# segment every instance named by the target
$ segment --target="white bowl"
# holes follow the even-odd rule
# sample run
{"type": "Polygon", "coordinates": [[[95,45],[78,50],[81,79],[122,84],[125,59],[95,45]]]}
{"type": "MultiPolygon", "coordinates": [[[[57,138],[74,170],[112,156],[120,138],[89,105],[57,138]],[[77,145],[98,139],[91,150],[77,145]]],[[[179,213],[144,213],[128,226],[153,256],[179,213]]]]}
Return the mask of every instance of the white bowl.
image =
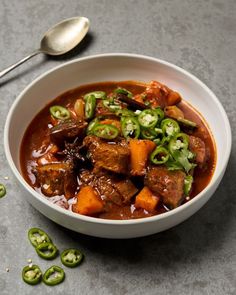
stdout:
{"type": "Polygon", "coordinates": [[[184,70],[167,62],[146,56],[131,54],[102,54],[99,55],[81,58],[68,62],[49,71],[33,81],[17,98],[11,108],[7,117],[4,133],[4,143],[6,156],[12,170],[19,181],[24,187],[28,193],[24,195],[31,204],[43,214],[55,222],[74,231],[93,236],[109,238],[130,238],[150,235],[170,228],[185,220],[201,208],[209,199],[213,195],[221,180],[225,171],[231,150],[231,131],[227,116],[220,102],[209,88],[198,79],[184,70]],[[192,200],[181,206],[164,214],[146,218],[131,220],[107,220],[84,216],[71,212],[51,203],[30,187],[21,174],[19,158],[19,151],[22,138],[27,127],[36,114],[50,101],[62,93],[83,84],[104,81],[121,81],[123,80],[135,80],[144,81],[157,80],[167,85],[180,93],[182,97],[192,105],[201,113],[208,123],[215,139],[217,154],[218,155],[214,174],[208,186],[192,200]]]}

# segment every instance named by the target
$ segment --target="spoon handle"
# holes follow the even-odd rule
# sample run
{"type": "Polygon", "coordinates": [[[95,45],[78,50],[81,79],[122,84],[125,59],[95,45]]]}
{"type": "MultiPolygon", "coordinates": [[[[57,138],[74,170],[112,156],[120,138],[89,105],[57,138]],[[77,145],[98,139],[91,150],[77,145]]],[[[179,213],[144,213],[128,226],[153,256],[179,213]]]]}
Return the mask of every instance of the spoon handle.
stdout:
{"type": "Polygon", "coordinates": [[[0,78],[7,74],[7,73],[11,71],[29,59],[38,54],[42,52],[39,50],[37,50],[35,51],[29,55],[19,61],[3,70],[0,73],[0,78]]]}

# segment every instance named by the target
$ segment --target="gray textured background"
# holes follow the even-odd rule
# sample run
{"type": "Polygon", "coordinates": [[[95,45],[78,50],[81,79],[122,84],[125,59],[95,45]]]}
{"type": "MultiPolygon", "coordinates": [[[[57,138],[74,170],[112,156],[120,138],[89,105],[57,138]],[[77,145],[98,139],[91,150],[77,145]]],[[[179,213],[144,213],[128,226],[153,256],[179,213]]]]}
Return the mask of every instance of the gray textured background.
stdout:
{"type": "MultiPolygon", "coordinates": [[[[193,294],[236,294],[236,228],[235,145],[233,149],[228,168],[220,187],[212,198],[198,213],[182,224],[168,231],[148,237],[134,240],[107,240],[92,238],[74,233],[55,224],[40,214],[23,199],[24,192],[12,174],[6,161],[1,139],[0,148],[0,181],[6,185],[8,193],[6,197],[0,200],[0,294],[68,294],[193,294]],[[52,263],[38,259],[27,239],[27,230],[31,227],[41,227],[50,234],[60,249],[68,247],[77,247],[83,250],[86,256],[86,260],[81,267],[73,270],[66,269],[67,278],[64,283],[54,288],[43,285],[32,287],[23,283],[21,279],[21,268],[27,264],[27,259],[31,258],[45,270],[52,263]],[[3,178],[8,175],[9,181],[3,178]]],[[[87,16],[91,21],[91,29],[90,34],[77,50],[70,55],[62,58],[50,59],[43,56],[38,56],[0,80],[0,138],[3,138],[3,128],[8,111],[15,98],[30,81],[47,70],[68,60],[76,57],[108,52],[133,52],[157,57],[178,65],[194,74],[209,86],[219,98],[225,108],[231,122],[234,144],[236,131],[235,85],[236,69],[236,0],[189,1],[185,0],[173,1],[150,1],[106,0],[102,1],[82,0],[40,0],[0,0],[0,68],[4,68],[38,47],[40,36],[53,24],[65,18],[77,15],[87,16]]],[[[58,258],[55,263],[61,265],[58,258]]]]}

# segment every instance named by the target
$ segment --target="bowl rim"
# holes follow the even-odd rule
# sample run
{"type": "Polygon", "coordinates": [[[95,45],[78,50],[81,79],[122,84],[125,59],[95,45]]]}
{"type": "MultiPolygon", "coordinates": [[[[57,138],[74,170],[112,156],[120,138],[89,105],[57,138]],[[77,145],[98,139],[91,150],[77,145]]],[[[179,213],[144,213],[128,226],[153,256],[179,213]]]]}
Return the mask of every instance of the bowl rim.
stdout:
{"type": "MultiPolygon", "coordinates": [[[[217,184],[225,170],[230,156],[232,144],[232,135],[229,120],[225,111],[221,103],[213,92],[198,78],[186,70],[178,66],[164,60],[149,56],[140,54],[128,53],[105,53],[101,54],[97,54],[75,59],[64,63],[46,71],[29,83],[17,97],[11,106],[7,116],[4,128],[4,149],[9,166],[18,180],[31,195],[32,195],[40,202],[54,210],[76,220],[90,223],[94,223],[102,225],[117,225],[121,226],[148,223],[153,222],[173,216],[185,210],[196,203],[213,187],[215,183],[217,184]],[[222,164],[218,171],[215,170],[213,175],[208,185],[197,195],[192,199],[186,203],[181,205],[178,207],[162,214],[137,219],[119,220],[105,219],[78,214],[63,208],[51,202],[43,197],[28,184],[19,171],[16,166],[11,155],[8,138],[10,125],[12,116],[18,104],[27,91],[42,79],[54,72],[64,67],[66,67],[72,64],[88,60],[103,58],[108,58],[127,57],[137,59],[142,59],[158,63],[173,69],[187,76],[204,89],[212,98],[220,112],[225,125],[227,142],[225,144],[225,150],[222,164]]],[[[216,159],[216,168],[218,162],[216,159]]]]}

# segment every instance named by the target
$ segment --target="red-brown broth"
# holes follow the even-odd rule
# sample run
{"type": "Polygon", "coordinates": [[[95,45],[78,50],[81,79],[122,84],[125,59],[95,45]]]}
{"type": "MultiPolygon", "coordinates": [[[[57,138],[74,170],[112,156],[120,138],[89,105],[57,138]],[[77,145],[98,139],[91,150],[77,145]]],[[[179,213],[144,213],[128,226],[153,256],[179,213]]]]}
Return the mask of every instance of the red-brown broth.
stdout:
{"type": "MultiPolygon", "coordinates": [[[[76,99],[89,92],[97,90],[101,90],[109,93],[119,86],[127,89],[135,95],[144,91],[146,85],[135,81],[125,81],[123,82],[108,82],[96,83],[88,85],[84,85],[72,90],[66,92],[56,98],[43,108],[35,117],[29,125],[25,133],[21,144],[20,155],[21,171],[23,176],[30,186],[31,186],[37,191],[42,194],[40,188],[37,184],[35,176],[32,172],[32,170],[36,165],[37,158],[41,156],[46,152],[48,143],[48,134],[44,131],[47,130],[50,123],[50,116],[49,107],[52,105],[60,105],[68,107],[72,107],[76,99]]],[[[216,160],[216,153],[214,141],[210,131],[202,116],[191,106],[183,100],[177,105],[184,113],[186,119],[189,119],[197,123],[198,127],[190,133],[199,137],[205,142],[208,156],[206,168],[196,167],[194,174],[194,184],[189,198],[183,201],[186,202],[193,198],[207,186],[210,181],[214,171],[216,160]]],[[[122,219],[139,218],[156,215],[168,211],[168,209],[161,202],[155,211],[150,213],[142,209],[136,209],[133,205],[120,207],[112,203],[109,212],[99,214],[95,217],[110,219],[122,219]]],[[[45,197],[50,201],[71,211],[71,205],[68,206],[64,196],[58,196],[54,197],[45,197]]]]}

